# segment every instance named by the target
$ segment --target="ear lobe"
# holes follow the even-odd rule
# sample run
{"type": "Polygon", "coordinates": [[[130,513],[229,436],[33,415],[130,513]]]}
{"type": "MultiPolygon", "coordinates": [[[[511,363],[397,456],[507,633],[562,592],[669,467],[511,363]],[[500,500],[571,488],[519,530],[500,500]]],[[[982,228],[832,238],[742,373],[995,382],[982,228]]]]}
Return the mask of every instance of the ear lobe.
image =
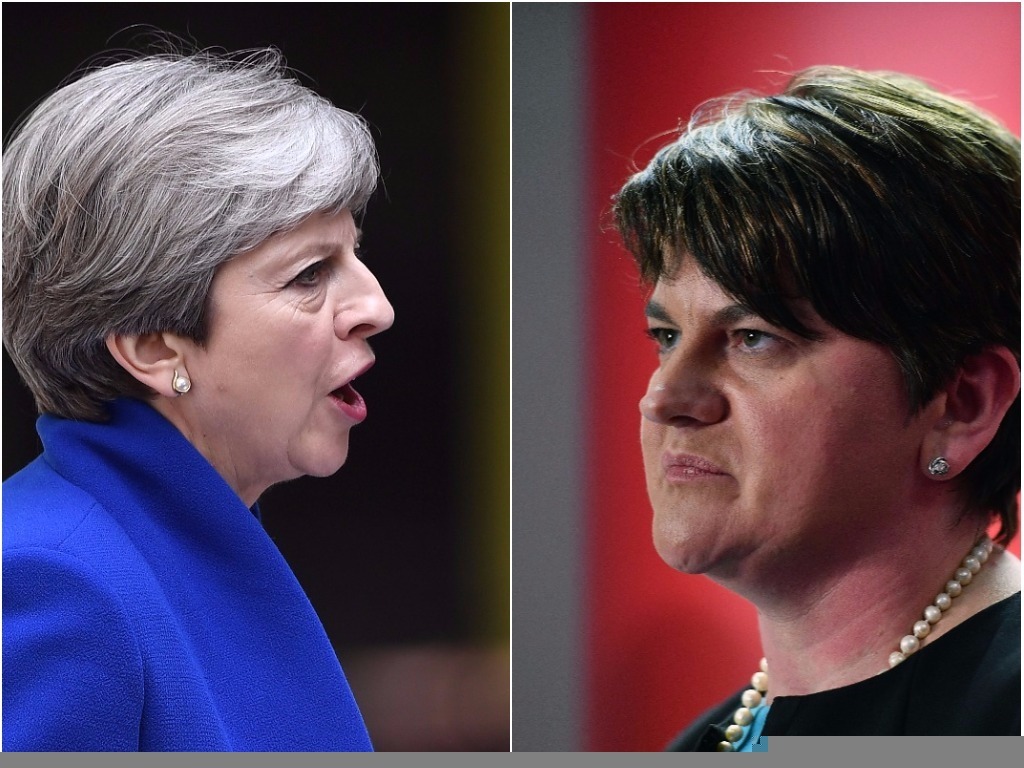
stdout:
{"type": "Polygon", "coordinates": [[[1020,393],[1020,366],[1013,354],[1005,347],[992,347],[966,358],[951,384],[943,391],[945,406],[933,430],[933,438],[927,447],[936,449],[928,456],[923,457],[923,467],[938,456],[947,457],[952,470],[945,478],[951,478],[963,471],[991,442],[1007,412],[1020,393]]]}
{"type": "Polygon", "coordinates": [[[172,387],[175,369],[184,369],[183,352],[183,345],[178,337],[165,333],[148,333],[139,335],[129,335],[109,334],[105,341],[107,348],[118,364],[137,380],[156,392],[167,397],[174,397],[178,394],[172,387]]]}

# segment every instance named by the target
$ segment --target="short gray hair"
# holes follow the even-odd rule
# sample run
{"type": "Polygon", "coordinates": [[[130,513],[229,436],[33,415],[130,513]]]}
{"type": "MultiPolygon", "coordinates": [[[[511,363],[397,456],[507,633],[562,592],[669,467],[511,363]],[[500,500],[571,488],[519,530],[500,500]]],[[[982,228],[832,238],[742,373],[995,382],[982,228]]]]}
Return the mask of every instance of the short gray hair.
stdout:
{"type": "Polygon", "coordinates": [[[374,190],[379,173],[373,142],[363,118],[335,107],[289,75],[278,52],[271,49],[232,55],[203,53],[146,56],[104,66],[54,91],[17,128],[3,154],[3,341],[41,412],[94,421],[107,419],[105,404],[122,395],[146,397],[153,394],[121,368],[104,345],[109,333],[134,334],[170,331],[204,344],[208,331],[208,293],[215,271],[227,260],[298,224],[311,214],[349,209],[358,214],[374,190]]]}

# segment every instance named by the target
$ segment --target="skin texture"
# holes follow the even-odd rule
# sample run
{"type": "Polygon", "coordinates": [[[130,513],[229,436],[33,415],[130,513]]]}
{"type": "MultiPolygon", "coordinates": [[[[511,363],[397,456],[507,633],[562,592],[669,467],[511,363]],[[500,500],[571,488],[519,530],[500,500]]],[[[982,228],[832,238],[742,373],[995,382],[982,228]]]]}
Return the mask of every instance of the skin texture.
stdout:
{"type": "Polygon", "coordinates": [[[877,528],[914,493],[920,452],[929,428],[929,411],[910,418],[897,364],[882,347],[838,333],[808,311],[804,315],[825,338],[809,342],[747,313],[687,259],[674,282],[659,282],[651,296],[649,324],[659,338],[659,363],[640,406],[643,415],[641,435],[649,493],[654,507],[654,541],[663,559],[681,571],[731,578],[751,559],[783,558],[810,545],[821,547],[841,531],[844,538],[874,539],[877,528]],[[662,466],[666,455],[677,453],[699,456],[717,466],[722,474],[672,475],[662,466]]]}
{"type": "Polygon", "coordinates": [[[338,470],[346,461],[350,430],[360,419],[343,411],[331,393],[367,369],[375,359],[367,339],[392,325],[394,313],[375,277],[357,256],[358,231],[348,209],[336,215],[316,214],[297,227],[226,263],[216,274],[211,289],[211,332],[205,346],[165,333],[157,339],[136,339],[133,358],[163,391],[154,403],[212,463],[246,503],[251,505],[268,486],[303,475],[326,476],[338,470]],[[173,369],[187,374],[192,383],[191,391],[179,397],[168,389],[173,369]]]}
{"type": "MultiPolygon", "coordinates": [[[[911,414],[897,364],[884,347],[845,335],[825,323],[805,304],[795,308],[820,339],[804,340],[749,313],[685,258],[673,279],[657,282],[647,306],[648,325],[657,349],[657,364],[640,404],[642,445],[656,549],[665,562],[684,573],[704,574],[755,603],[763,646],[770,665],[773,695],[813,692],[854,682],[885,670],[890,653],[984,530],[976,517],[962,517],[952,479],[984,446],[1019,389],[1019,368],[1005,349],[984,354],[921,410],[911,414]],[[924,470],[935,455],[950,456],[955,469],[938,480],[924,470]]],[[[930,639],[934,639],[977,611],[1019,589],[1019,561],[999,550],[930,639]]]]}

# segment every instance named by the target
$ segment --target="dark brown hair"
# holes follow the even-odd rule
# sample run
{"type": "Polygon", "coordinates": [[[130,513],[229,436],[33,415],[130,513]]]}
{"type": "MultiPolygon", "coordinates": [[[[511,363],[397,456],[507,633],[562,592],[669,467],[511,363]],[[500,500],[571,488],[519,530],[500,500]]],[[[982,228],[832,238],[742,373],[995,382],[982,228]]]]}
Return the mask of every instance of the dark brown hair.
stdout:
{"type": "MultiPolygon", "coordinates": [[[[687,255],[732,297],[770,322],[811,339],[814,335],[793,312],[792,299],[805,298],[825,321],[845,334],[887,346],[901,367],[912,411],[917,411],[950,382],[967,357],[991,346],[1006,346],[1020,362],[1020,141],[996,121],[971,106],[904,75],[822,66],[796,74],[779,96],[722,99],[698,111],[686,130],[626,183],[615,199],[615,222],[647,285],[672,276],[687,255]]],[[[999,541],[1008,542],[1018,529],[1017,495],[1020,489],[1020,401],[1019,394],[992,441],[959,478],[966,509],[1000,517],[999,541]]]]}

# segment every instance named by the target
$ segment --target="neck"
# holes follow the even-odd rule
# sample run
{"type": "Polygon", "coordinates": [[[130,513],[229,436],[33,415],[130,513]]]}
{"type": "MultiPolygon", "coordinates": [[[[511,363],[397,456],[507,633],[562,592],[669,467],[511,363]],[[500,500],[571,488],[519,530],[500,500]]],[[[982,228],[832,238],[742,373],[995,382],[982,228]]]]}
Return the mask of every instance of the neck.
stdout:
{"type": "Polygon", "coordinates": [[[189,412],[188,403],[175,398],[155,397],[148,403],[179,430],[182,434],[207,460],[241,500],[245,506],[251,508],[270,484],[258,482],[241,471],[240,465],[232,461],[232,453],[229,446],[215,434],[209,434],[200,429],[193,428],[193,424],[200,422],[189,412]]]}
{"type": "MultiPolygon", "coordinates": [[[[825,571],[810,572],[809,568],[788,571],[787,578],[775,580],[776,588],[748,593],[758,610],[762,648],[768,660],[771,680],[769,696],[806,694],[843,686],[874,676],[888,669],[890,653],[899,649],[900,639],[911,633],[915,622],[922,619],[924,608],[932,603],[982,534],[972,526],[965,525],[952,537],[947,529],[922,539],[922,532],[887,542],[887,546],[864,554],[848,556],[825,571]]],[[[927,645],[971,616],[1020,589],[1020,562],[998,547],[921,643],[927,645]]]]}

